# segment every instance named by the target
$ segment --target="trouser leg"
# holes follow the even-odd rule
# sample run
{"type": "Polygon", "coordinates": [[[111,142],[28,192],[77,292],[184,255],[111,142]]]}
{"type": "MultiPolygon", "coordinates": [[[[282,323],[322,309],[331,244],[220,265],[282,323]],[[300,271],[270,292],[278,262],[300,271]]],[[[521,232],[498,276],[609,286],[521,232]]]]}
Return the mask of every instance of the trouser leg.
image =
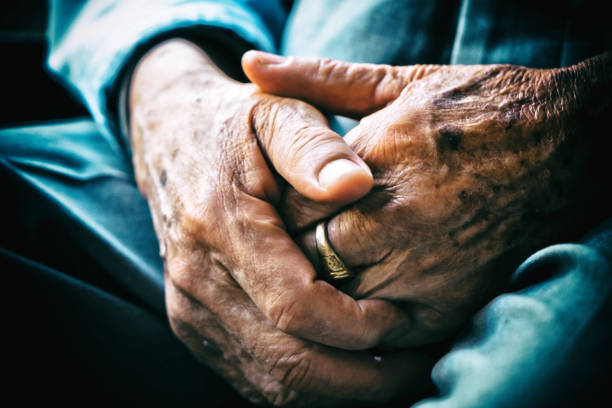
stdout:
{"type": "Polygon", "coordinates": [[[127,159],[112,150],[98,134],[90,121],[82,120],[43,126],[0,130],[0,184],[3,189],[3,227],[0,236],[0,263],[4,278],[6,328],[10,342],[9,353],[10,391],[18,394],[21,400],[77,402],[113,402],[132,401],[157,406],[225,406],[239,398],[221,379],[196,361],[170,330],[164,311],[162,266],[146,203],[136,189],[127,159]]]}
{"type": "Polygon", "coordinates": [[[67,403],[132,402],[158,406],[217,406],[231,394],[227,386],[211,372],[198,364],[173,335],[163,317],[88,284],[5,250],[0,250],[0,261],[14,295],[10,329],[12,343],[10,360],[11,376],[9,393],[18,392],[22,402],[54,401],[67,403]]]}

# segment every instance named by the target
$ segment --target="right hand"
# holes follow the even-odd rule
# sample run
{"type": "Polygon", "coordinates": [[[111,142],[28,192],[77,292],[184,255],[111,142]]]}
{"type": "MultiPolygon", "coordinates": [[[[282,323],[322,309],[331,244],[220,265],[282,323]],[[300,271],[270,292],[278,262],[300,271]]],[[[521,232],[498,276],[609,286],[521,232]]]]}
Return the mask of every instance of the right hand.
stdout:
{"type": "MultiPolygon", "coordinates": [[[[248,52],[243,59],[246,74],[263,90],[281,96],[301,98],[329,111],[363,118],[344,138],[374,171],[375,187],[369,195],[329,218],[328,238],[342,260],[358,274],[341,288],[356,298],[386,299],[402,305],[414,322],[403,336],[396,337],[387,347],[415,347],[445,339],[491,299],[505,289],[516,266],[537,249],[588,230],[589,226],[609,215],[609,202],[601,187],[610,183],[609,138],[599,136],[607,127],[611,103],[612,54],[607,53],[571,67],[560,69],[538,69],[507,65],[392,66],[371,64],[355,64],[329,59],[296,57],[284,58],[260,52],[248,52]]],[[[304,198],[287,190],[284,220],[291,229],[307,231],[300,242],[314,264],[318,257],[312,228],[319,219],[300,209],[314,207],[304,198]]]]}
{"type": "Polygon", "coordinates": [[[369,351],[352,351],[370,348],[395,329],[403,329],[408,320],[401,310],[383,300],[356,300],[316,278],[316,272],[287,233],[275,209],[283,186],[269,165],[299,192],[310,199],[342,205],[355,200],[369,192],[373,177],[364,162],[330,129],[322,115],[310,105],[296,100],[261,94],[253,85],[234,82],[219,72],[201,50],[184,40],[171,40],[155,48],[140,61],[133,77],[130,90],[131,132],[134,166],[139,187],[148,200],[165,265],[166,303],[170,323],[175,333],[201,361],[214,368],[253,402],[280,405],[296,402],[300,404],[346,399],[385,400],[412,385],[418,388],[428,376],[429,359],[407,351],[375,359],[369,351]],[[325,166],[340,158],[340,164],[325,166]]]}

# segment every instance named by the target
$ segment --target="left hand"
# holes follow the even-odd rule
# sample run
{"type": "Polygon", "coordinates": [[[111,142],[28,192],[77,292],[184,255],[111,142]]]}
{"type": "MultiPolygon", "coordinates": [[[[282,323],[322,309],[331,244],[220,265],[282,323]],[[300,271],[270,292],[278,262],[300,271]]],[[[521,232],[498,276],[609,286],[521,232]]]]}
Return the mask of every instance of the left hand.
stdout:
{"type": "MultiPolygon", "coordinates": [[[[374,172],[375,186],[370,195],[329,219],[328,236],[344,262],[358,272],[357,277],[341,288],[358,298],[378,298],[401,302],[414,321],[412,328],[387,346],[416,346],[442,339],[506,285],[513,269],[529,253],[559,238],[584,222],[585,214],[597,217],[598,213],[583,211],[590,198],[603,199],[602,186],[591,178],[592,186],[584,182],[595,151],[607,142],[586,130],[598,113],[610,110],[610,54],[568,69],[542,70],[506,65],[396,67],[368,64],[351,64],[327,59],[291,58],[266,64],[266,54],[250,52],[243,59],[243,67],[248,77],[265,92],[302,99],[333,112],[355,117],[366,115],[358,126],[346,135],[345,139],[374,172]],[[596,107],[591,116],[586,108],[596,107]]],[[[294,192],[286,196],[284,215],[295,232],[310,227],[331,208],[319,205],[320,211],[302,211],[307,201],[294,192]]],[[[312,230],[302,235],[302,243],[314,263],[317,259],[312,230]]]]}
{"type": "Polygon", "coordinates": [[[369,351],[346,351],[367,349],[404,322],[403,312],[389,302],[378,300],[356,300],[315,278],[315,270],[289,236],[275,208],[283,184],[270,165],[301,193],[318,200],[338,203],[352,201],[368,191],[373,181],[368,169],[339,136],[328,129],[325,119],[316,109],[300,101],[263,94],[251,84],[238,83],[227,78],[198,46],[178,38],[158,44],[141,59],[132,77],[130,92],[131,139],[136,179],[149,204],[164,261],[167,312],[172,329],[200,361],[214,369],[251,401],[276,405],[323,405],[345,400],[385,400],[397,395],[427,376],[429,358],[409,352],[391,353],[375,360],[369,351]],[[332,172],[339,178],[320,175],[336,157],[346,161],[332,172]],[[356,166],[347,166],[349,160],[356,166]]]}

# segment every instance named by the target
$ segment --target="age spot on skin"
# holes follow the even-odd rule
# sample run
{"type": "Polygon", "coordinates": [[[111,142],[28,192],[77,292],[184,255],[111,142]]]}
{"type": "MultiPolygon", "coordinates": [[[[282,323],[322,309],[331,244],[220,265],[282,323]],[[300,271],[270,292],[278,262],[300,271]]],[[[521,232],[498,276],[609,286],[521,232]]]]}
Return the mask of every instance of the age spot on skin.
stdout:
{"type": "Polygon", "coordinates": [[[440,97],[433,100],[432,104],[433,104],[435,108],[442,109],[453,109],[457,105],[459,100],[463,97],[459,91],[454,90],[443,93],[440,97]]]}
{"type": "Polygon", "coordinates": [[[449,150],[455,151],[459,149],[461,141],[463,134],[463,130],[456,126],[452,126],[448,125],[439,129],[438,150],[442,152],[449,150]]]}

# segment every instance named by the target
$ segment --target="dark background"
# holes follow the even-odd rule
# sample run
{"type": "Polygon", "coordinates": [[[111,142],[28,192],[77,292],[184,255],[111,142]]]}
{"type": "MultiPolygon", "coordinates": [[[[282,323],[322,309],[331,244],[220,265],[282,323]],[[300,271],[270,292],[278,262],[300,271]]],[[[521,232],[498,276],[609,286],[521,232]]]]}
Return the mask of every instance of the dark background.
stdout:
{"type": "Polygon", "coordinates": [[[85,108],[48,73],[44,63],[47,53],[45,34],[48,16],[48,5],[46,0],[21,0],[17,1],[0,1],[0,94],[2,98],[0,105],[0,128],[25,122],[42,121],[87,115],[85,108]]]}
{"type": "MultiPolygon", "coordinates": [[[[113,389],[129,381],[141,403],[152,384],[140,384],[130,377],[141,372],[128,366],[124,368],[121,378],[112,384],[103,374],[105,369],[113,370],[115,361],[104,361],[105,354],[97,356],[94,346],[106,346],[92,341],[85,347],[80,339],[68,335],[72,329],[68,321],[54,314],[57,310],[74,313],[60,302],[53,308],[39,306],[38,301],[28,309],[23,304],[23,295],[40,299],[41,293],[51,291],[51,283],[40,279],[27,281],[30,271],[22,270],[21,264],[9,265],[3,263],[7,258],[0,258],[0,272],[4,272],[3,288],[21,297],[21,301],[9,302],[9,308],[4,309],[9,319],[4,324],[7,336],[20,340],[19,347],[5,347],[6,352],[19,359],[19,370],[6,370],[23,385],[9,390],[27,401],[39,396],[48,400],[66,400],[66,392],[73,392],[75,398],[80,397],[75,386],[93,394],[85,401],[101,402],[103,396],[95,393],[103,390],[112,400],[113,389]],[[83,361],[70,360],[64,352],[68,347],[76,356],[89,356],[83,361]],[[41,331],[42,319],[49,326],[54,325],[53,330],[48,332],[41,331]],[[85,375],[86,369],[102,372],[85,375]],[[21,277],[12,280],[11,275],[21,277]],[[33,341],[22,341],[29,337],[33,341]]],[[[45,34],[48,18],[48,5],[46,0],[0,1],[0,94],[2,98],[0,105],[0,129],[28,123],[87,116],[87,111],[45,68],[47,49],[45,34]]],[[[10,238],[10,242],[0,242],[0,249],[4,248],[53,267],[62,266],[61,270],[71,272],[89,260],[75,260],[75,254],[70,254],[71,265],[54,265],[47,261],[47,253],[57,252],[62,243],[69,240],[62,235],[62,225],[53,217],[44,217],[48,205],[42,201],[27,202],[28,193],[25,187],[15,183],[4,184],[7,180],[0,175],[0,184],[9,192],[0,203],[1,212],[8,215],[0,224],[5,236],[10,238]],[[21,220],[31,218],[44,219],[42,230],[53,232],[55,245],[39,245],[45,238],[44,233],[36,241],[24,235],[21,220]]],[[[224,384],[207,373],[200,373],[201,366],[179,367],[194,374],[194,382],[202,377],[215,384],[220,398],[224,396],[226,407],[249,406],[224,384]]],[[[177,393],[169,396],[147,401],[150,406],[177,406],[177,395],[197,386],[180,376],[169,373],[185,383],[174,387],[177,393]]],[[[107,326],[103,326],[106,330],[125,334],[131,328],[111,319],[102,319],[107,326]]],[[[157,363],[147,361],[155,351],[144,345],[141,360],[133,359],[145,370],[157,363]]],[[[71,308],[78,311],[84,294],[69,294],[71,308]]],[[[168,336],[163,341],[170,347],[176,340],[168,336]]],[[[168,380],[162,373],[157,381],[168,380]]],[[[201,395],[193,395],[195,401],[201,395]]]]}

